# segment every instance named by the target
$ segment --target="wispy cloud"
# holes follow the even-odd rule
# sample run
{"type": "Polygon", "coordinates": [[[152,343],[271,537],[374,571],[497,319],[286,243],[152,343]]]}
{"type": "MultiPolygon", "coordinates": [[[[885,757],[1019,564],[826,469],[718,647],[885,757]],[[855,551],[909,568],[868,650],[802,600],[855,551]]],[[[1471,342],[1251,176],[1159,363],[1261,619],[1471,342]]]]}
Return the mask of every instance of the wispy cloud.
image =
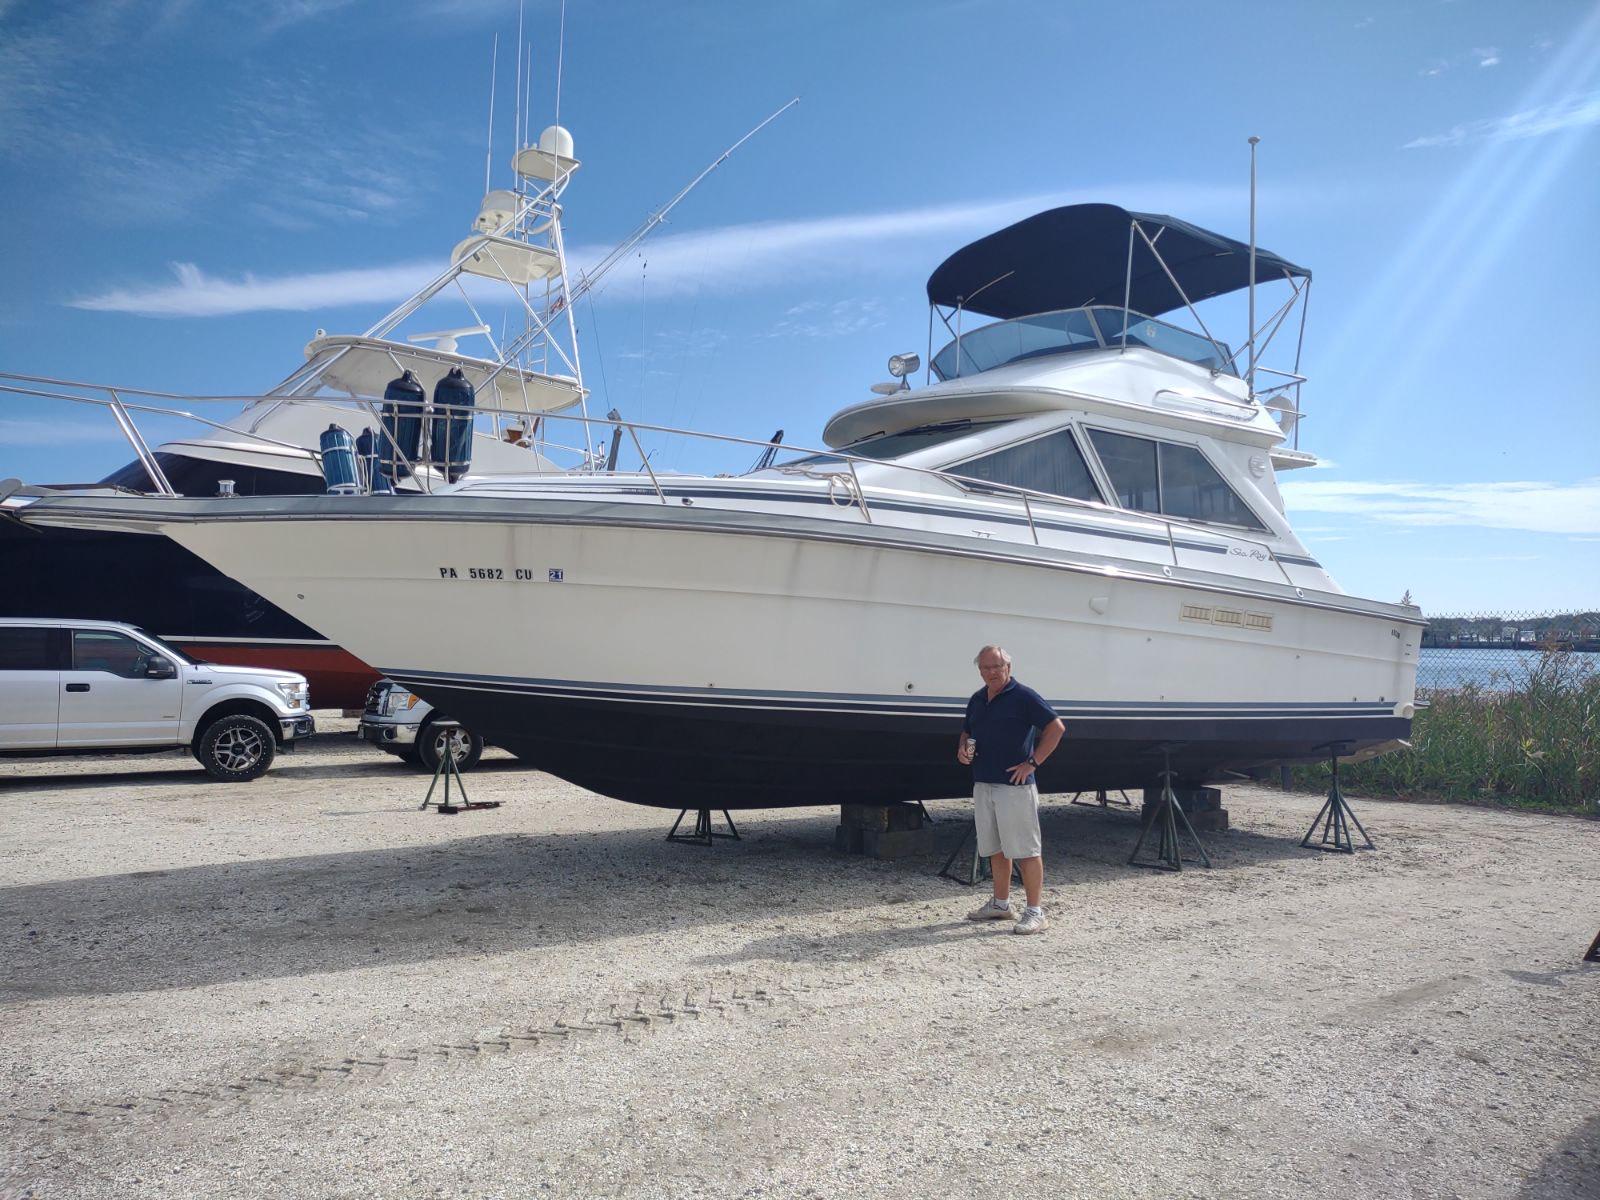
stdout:
{"type": "Polygon", "coordinates": [[[833,302],[809,301],[790,307],[783,316],[764,336],[776,338],[840,338],[882,326],[885,321],[885,307],[880,300],[870,299],[845,299],[833,302]]]}
{"type": "Polygon", "coordinates": [[[1567,484],[1539,481],[1433,484],[1408,482],[1338,481],[1287,481],[1280,485],[1287,507],[1292,511],[1350,515],[1399,526],[1449,526],[1564,534],[1600,534],[1600,476],[1567,484]]]}
{"type": "Polygon", "coordinates": [[[14,13],[0,8],[0,169],[62,179],[55,204],[104,225],[175,223],[230,203],[254,220],[292,229],[393,216],[418,200],[414,192],[396,192],[394,178],[425,179],[449,130],[437,119],[410,120],[404,134],[386,126],[382,114],[363,108],[330,138],[326,116],[329,95],[351,85],[310,69],[238,70],[231,83],[210,88],[205,102],[152,119],[166,93],[161,72],[184,69],[193,44],[226,46],[248,64],[250,39],[265,38],[343,7],[346,0],[273,0],[200,5],[190,0],[104,0],[100,3],[62,3],[14,13]]]}
{"type": "Polygon", "coordinates": [[[397,264],[378,268],[310,273],[265,278],[248,274],[232,279],[209,275],[192,263],[173,263],[173,282],[130,288],[115,288],[68,302],[74,307],[94,311],[121,312],[154,317],[213,317],[265,311],[309,311],[353,305],[381,303],[405,297],[424,285],[444,264],[435,261],[397,264]]]}
{"type": "Polygon", "coordinates": [[[0,418],[0,444],[12,447],[35,447],[78,444],[91,441],[121,440],[122,434],[109,422],[104,426],[75,422],[68,422],[21,418],[0,418]]]}
{"type": "MultiPolygon", "coordinates": [[[[1047,206],[1103,198],[1105,188],[1092,193],[1036,194],[967,203],[776,222],[758,222],[662,236],[647,244],[649,295],[653,298],[707,291],[733,293],[804,280],[906,271],[920,275],[931,267],[941,249],[948,250],[967,237],[994,229],[1047,206]]],[[[75,307],[152,316],[216,316],[268,310],[309,310],[401,299],[445,263],[414,261],[374,268],[273,276],[246,274],[230,278],[206,272],[194,264],[175,264],[175,281],[109,288],[69,302],[75,307]]],[[[1119,189],[1126,203],[1137,206],[1160,202],[1201,218],[1239,202],[1238,189],[1149,184],[1119,189]]],[[[595,295],[633,298],[643,285],[644,272],[617,272],[600,284],[595,295]]],[[[573,266],[599,262],[610,247],[584,246],[568,250],[573,266]]]]}
{"type": "Polygon", "coordinates": [[[1456,125],[1445,133],[1419,137],[1405,144],[1406,149],[1462,146],[1470,143],[1511,141],[1538,137],[1573,129],[1600,124],[1600,89],[1584,94],[1571,96],[1501,117],[1456,125]]]}

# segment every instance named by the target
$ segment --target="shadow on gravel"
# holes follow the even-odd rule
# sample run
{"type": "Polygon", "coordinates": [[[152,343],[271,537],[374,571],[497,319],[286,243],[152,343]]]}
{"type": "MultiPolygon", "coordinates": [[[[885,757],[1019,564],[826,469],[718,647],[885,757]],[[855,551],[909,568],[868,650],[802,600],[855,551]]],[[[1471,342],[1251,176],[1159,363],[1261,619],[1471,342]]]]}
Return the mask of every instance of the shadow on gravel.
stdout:
{"type": "Polygon", "coordinates": [[[1518,1200],[1589,1200],[1600,1195],[1600,1116],[1592,1116],[1558,1145],[1516,1193],[1518,1200]]]}
{"type": "MultiPolygon", "coordinates": [[[[893,863],[839,855],[831,846],[837,811],[822,809],[750,815],[740,824],[746,840],[708,848],[665,843],[666,812],[659,828],[570,831],[539,835],[478,833],[444,842],[71,879],[0,889],[0,1001],[192,987],[531,950],[545,945],[604,947],[615,939],[725,926],[728,954],[749,957],[741,930],[790,915],[851,911],[887,903],[938,902],[958,914],[987,887],[965,888],[934,875],[938,865],[970,822],[959,805],[935,826],[943,852],[931,859],[893,863]]],[[[1136,821],[1050,804],[1042,814],[1048,865],[1055,883],[1090,889],[1131,875],[1125,860],[1137,832],[1136,821]]],[[[1232,832],[1207,841],[1222,873],[1276,857],[1306,855],[1289,842],[1232,832]]],[[[934,941],[969,935],[966,928],[938,926],[892,930],[897,946],[920,937],[934,941]]],[[[840,952],[873,952],[870,945],[841,939],[840,952]]],[[[612,803],[579,796],[574,803],[612,803]]]]}

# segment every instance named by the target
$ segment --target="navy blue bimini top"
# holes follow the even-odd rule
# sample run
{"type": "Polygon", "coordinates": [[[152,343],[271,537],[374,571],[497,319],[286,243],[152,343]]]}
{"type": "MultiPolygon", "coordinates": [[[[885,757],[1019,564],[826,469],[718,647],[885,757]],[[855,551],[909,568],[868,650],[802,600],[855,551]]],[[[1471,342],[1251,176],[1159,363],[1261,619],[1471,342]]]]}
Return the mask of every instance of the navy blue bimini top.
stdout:
{"type": "Polygon", "coordinates": [[[1057,715],[1035,690],[1012,679],[990,702],[987,696],[987,687],[979,688],[968,701],[963,731],[977,741],[977,753],[972,766],[974,782],[1009,784],[1008,769],[1026,761],[1033,751],[1037,730],[1057,720],[1057,715]]]}

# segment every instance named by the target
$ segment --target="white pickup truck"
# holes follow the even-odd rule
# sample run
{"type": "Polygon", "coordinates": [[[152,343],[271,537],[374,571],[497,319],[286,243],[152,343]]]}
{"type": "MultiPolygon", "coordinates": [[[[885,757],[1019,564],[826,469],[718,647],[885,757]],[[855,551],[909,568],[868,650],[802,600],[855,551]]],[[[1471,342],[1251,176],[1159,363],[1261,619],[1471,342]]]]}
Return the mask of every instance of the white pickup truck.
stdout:
{"type": "Polygon", "coordinates": [[[0,618],[0,755],[124,753],[188,748],[213,779],[244,782],[258,777],[270,767],[277,751],[315,732],[306,678],[291,672],[197,662],[152,635],[126,624],[85,620],[0,618]]]}

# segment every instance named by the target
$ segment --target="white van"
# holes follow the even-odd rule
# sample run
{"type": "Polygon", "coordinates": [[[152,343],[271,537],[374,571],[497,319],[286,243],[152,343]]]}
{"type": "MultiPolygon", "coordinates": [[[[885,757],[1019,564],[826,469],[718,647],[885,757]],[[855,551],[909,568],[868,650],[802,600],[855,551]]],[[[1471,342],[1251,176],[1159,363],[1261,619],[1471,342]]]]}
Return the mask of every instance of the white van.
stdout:
{"type": "Polygon", "coordinates": [[[306,677],[291,672],[200,663],[145,631],[120,623],[84,620],[0,618],[0,755],[123,753],[188,748],[213,778],[228,781],[252,780],[267,771],[278,751],[315,732],[306,677]]]}

